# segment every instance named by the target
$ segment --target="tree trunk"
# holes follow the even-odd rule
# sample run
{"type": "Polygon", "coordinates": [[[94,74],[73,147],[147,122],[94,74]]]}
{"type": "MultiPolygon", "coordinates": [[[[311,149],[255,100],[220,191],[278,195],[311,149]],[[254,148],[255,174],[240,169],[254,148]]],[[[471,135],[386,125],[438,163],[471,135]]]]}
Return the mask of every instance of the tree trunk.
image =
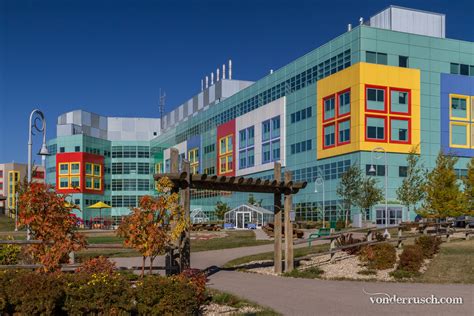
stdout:
{"type": "Polygon", "coordinates": [[[348,224],[349,219],[350,205],[348,208],[346,205],[346,211],[345,222],[345,226],[347,229],[349,222],[348,224]]]}
{"type": "Polygon", "coordinates": [[[407,222],[411,222],[410,217],[410,207],[408,204],[407,209],[407,222]]]}
{"type": "Polygon", "coordinates": [[[153,262],[155,257],[151,256],[150,259],[149,273],[150,275],[154,272],[152,272],[153,262]]]}
{"type": "Polygon", "coordinates": [[[144,255],[142,258],[142,263],[141,276],[143,279],[144,275],[145,265],[145,261],[146,257],[144,255]]]}

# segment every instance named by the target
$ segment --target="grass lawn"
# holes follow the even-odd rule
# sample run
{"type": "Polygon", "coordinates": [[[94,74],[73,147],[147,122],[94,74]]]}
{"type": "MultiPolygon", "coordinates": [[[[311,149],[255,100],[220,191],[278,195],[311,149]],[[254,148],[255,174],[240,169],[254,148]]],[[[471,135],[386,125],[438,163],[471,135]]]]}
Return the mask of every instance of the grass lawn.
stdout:
{"type": "Polygon", "coordinates": [[[231,315],[244,315],[267,316],[276,316],[280,314],[271,309],[267,307],[263,307],[255,303],[226,292],[219,291],[214,289],[208,289],[207,291],[209,296],[211,297],[211,303],[228,306],[238,309],[245,307],[252,307],[257,309],[260,311],[253,313],[242,313],[236,312],[231,315]]]}
{"type": "MultiPolygon", "coordinates": [[[[247,256],[242,257],[229,261],[222,267],[227,268],[231,268],[254,261],[273,260],[274,252],[268,252],[264,253],[247,256]]],[[[322,245],[318,245],[314,246],[294,249],[294,257],[296,258],[304,256],[315,253],[323,252],[329,250],[329,244],[324,244],[322,245]]]]}
{"type": "Polygon", "coordinates": [[[415,282],[438,283],[463,283],[474,284],[474,240],[470,240],[468,241],[455,241],[448,243],[443,243],[439,253],[432,261],[428,267],[427,271],[419,277],[414,280],[415,282]]]}
{"type": "Polygon", "coordinates": [[[274,241],[264,240],[256,240],[254,232],[249,230],[243,231],[227,231],[225,232],[228,236],[220,238],[215,238],[207,240],[191,240],[191,251],[195,252],[213,250],[235,248],[240,247],[255,246],[259,245],[270,244],[274,241]]]}
{"type": "Polygon", "coordinates": [[[113,234],[110,235],[96,236],[87,236],[86,234],[86,239],[89,244],[122,244],[123,240],[124,239],[113,234]]]}

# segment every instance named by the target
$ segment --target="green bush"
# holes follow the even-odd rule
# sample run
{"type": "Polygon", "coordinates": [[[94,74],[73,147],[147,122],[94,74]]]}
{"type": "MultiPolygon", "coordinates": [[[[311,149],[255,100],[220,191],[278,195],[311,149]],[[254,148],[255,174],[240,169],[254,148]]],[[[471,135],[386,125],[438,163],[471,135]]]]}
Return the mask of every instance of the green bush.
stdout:
{"type": "Polygon", "coordinates": [[[181,276],[168,278],[148,276],[141,281],[137,282],[136,287],[136,302],[137,310],[140,315],[192,315],[199,314],[201,307],[205,300],[205,288],[200,289],[194,283],[190,283],[188,278],[181,276]]]}
{"type": "Polygon", "coordinates": [[[133,309],[133,291],[127,279],[121,275],[116,273],[112,274],[102,273],[95,274],[78,273],[71,275],[64,275],[67,283],[64,289],[66,297],[64,305],[64,309],[69,314],[75,315],[84,314],[116,314],[120,312],[131,312],[133,309]]]}
{"type": "Polygon", "coordinates": [[[396,262],[396,250],[394,246],[388,243],[381,243],[379,244],[371,245],[363,247],[360,252],[359,257],[361,261],[366,263],[368,268],[371,269],[381,270],[393,268],[393,267],[396,262]]]}
{"type": "Polygon", "coordinates": [[[1,285],[2,289],[5,285],[8,295],[8,309],[23,315],[57,315],[62,313],[61,308],[65,299],[63,281],[60,274],[53,273],[51,274],[44,274],[22,271],[24,272],[9,271],[8,280],[1,285]]]}
{"type": "Polygon", "coordinates": [[[441,242],[441,238],[434,236],[421,236],[416,239],[415,240],[415,244],[420,246],[423,254],[424,258],[431,258],[435,255],[434,254],[438,253],[441,242]]]}
{"type": "Polygon", "coordinates": [[[5,270],[0,272],[0,314],[5,315],[21,314],[22,315],[120,315],[124,314],[169,315],[189,315],[198,314],[207,299],[205,286],[206,278],[203,274],[191,271],[169,278],[158,276],[149,276],[133,285],[126,276],[116,272],[110,274],[106,273],[100,273],[88,274],[84,272],[72,274],[58,273],[40,273],[28,271],[5,270]]]}
{"type": "Polygon", "coordinates": [[[418,244],[413,245],[409,245],[405,246],[401,255],[400,256],[398,269],[406,271],[417,272],[421,267],[423,263],[424,259],[422,249],[418,244]]]}
{"type": "MultiPolygon", "coordinates": [[[[5,245],[0,245],[0,265],[13,265],[18,264],[19,260],[19,256],[21,251],[21,247],[17,245],[9,244],[3,244],[5,245]]],[[[10,240],[13,238],[9,237],[6,239],[10,240]]]]}

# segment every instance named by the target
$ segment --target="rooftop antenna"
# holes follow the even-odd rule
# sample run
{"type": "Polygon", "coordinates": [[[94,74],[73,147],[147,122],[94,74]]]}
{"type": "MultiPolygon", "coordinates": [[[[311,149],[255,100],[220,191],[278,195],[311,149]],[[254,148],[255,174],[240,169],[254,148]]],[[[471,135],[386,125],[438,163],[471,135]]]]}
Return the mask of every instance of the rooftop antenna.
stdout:
{"type": "Polygon", "coordinates": [[[205,76],[205,88],[207,89],[209,86],[209,81],[208,76],[205,76]]]}
{"type": "Polygon", "coordinates": [[[233,60],[229,59],[229,80],[232,80],[232,61],[233,60]]]}
{"type": "Polygon", "coordinates": [[[348,24],[347,29],[349,31],[353,30],[352,29],[352,24],[348,24]]]}
{"type": "Polygon", "coordinates": [[[360,17],[359,20],[360,25],[362,25],[364,22],[364,18],[362,17],[360,17]]]}
{"type": "Polygon", "coordinates": [[[226,66],[224,63],[222,66],[222,79],[225,80],[226,78],[226,66]]]}
{"type": "Polygon", "coordinates": [[[163,129],[164,115],[165,104],[166,94],[163,90],[163,94],[161,88],[160,87],[159,94],[159,103],[160,121],[160,129],[163,129]]]}
{"type": "Polygon", "coordinates": [[[211,87],[214,83],[214,72],[211,72],[211,87]]]}
{"type": "Polygon", "coordinates": [[[216,82],[217,82],[221,79],[219,78],[220,76],[220,71],[219,67],[217,67],[216,72],[216,82]]]}
{"type": "Polygon", "coordinates": [[[204,89],[204,79],[201,79],[201,93],[204,89]]]}

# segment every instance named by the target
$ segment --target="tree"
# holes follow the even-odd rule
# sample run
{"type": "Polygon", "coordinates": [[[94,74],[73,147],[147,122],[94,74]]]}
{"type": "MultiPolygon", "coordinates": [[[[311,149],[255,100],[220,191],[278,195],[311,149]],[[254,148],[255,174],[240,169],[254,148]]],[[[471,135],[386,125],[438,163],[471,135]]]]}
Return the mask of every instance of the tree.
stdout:
{"type": "Polygon", "coordinates": [[[224,218],[224,214],[230,210],[230,208],[227,203],[226,203],[219,201],[218,201],[215,208],[215,213],[216,215],[219,220],[223,220],[224,218]]]}
{"type": "Polygon", "coordinates": [[[381,189],[377,187],[377,182],[376,178],[364,176],[361,181],[359,190],[359,194],[356,197],[355,204],[360,208],[361,212],[366,209],[370,209],[371,208],[383,199],[383,194],[381,189]]]}
{"type": "Polygon", "coordinates": [[[345,211],[345,224],[347,228],[349,221],[349,215],[351,206],[355,205],[357,199],[360,193],[360,189],[362,184],[362,176],[360,168],[356,165],[352,165],[343,173],[340,181],[337,187],[337,194],[342,198],[345,211]]]}
{"type": "Polygon", "coordinates": [[[408,211],[408,217],[409,217],[411,205],[412,206],[416,207],[416,204],[420,202],[424,198],[425,194],[424,187],[426,179],[425,176],[426,172],[423,165],[420,161],[420,156],[416,152],[418,146],[411,148],[409,155],[407,157],[407,176],[403,179],[402,184],[396,191],[398,199],[401,203],[407,207],[408,211]]]}
{"type": "Polygon", "coordinates": [[[466,214],[470,215],[474,215],[474,158],[471,158],[470,162],[467,165],[467,176],[462,179],[463,180],[464,188],[464,194],[466,202],[466,206],[467,210],[466,214]]]}
{"type": "Polygon", "coordinates": [[[262,205],[262,199],[261,199],[258,201],[257,201],[252,193],[250,194],[249,195],[247,203],[250,205],[260,206],[259,207],[262,205]]]}
{"type": "Polygon", "coordinates": [[[465,197],[460,189],[460,185],[455,174],[454,166],[458,159],[451,155],[447,155],[440,151],[436,161],[436,165],[434,169],[428,173],[425,188],[426,197],[425,198],[425,203],[422,210],[419,211],[419,214],[424,217],[439,219],[449,217],[458,216],[462,214],[465,206],[465,197]]]}
{"type": "Polygon", "coordinates": [[[179,195],[171,190],[172,184],[168,178],[164,177],[159,180],[157,184],[157,188],[160,195],[157,197],[145,196],[140,199],[139,207],[132,208],[130,215],[126,217],[119,227],[117,235],[124,238],[124,246],[136,249],[142,256],[142,270],[141,275],[144,276],[145,262],[146,258],[150,257],[150,275],[152,271],[153,262],[157,255],[162,254],[175,242],[179,239],[182,232],[186,229],[189,224],[189,220],[184,215],[184,210],[179,204],[179,195]]]}
{"type": "Polygon", "coordinates": [[[56,193],[51,186],[32,183],[30,184],[25,181],[20,191],[19,202],[19,222],[20,226],[29,226],[31,230],[32,239],[43,241],[43,243],[29,245],[27,250],[32,256],[36,260],[43,265],[42,270],[46,272],[57,270],[60,268],[60,264],[68,261],[68,254],[73,251],[77,251],[81,249],[85,246],[85,239],[83,235],[77,232],[77,223],[75,218],[71,215],[70,210],[66,205],[66,196],[56,193]]]}

